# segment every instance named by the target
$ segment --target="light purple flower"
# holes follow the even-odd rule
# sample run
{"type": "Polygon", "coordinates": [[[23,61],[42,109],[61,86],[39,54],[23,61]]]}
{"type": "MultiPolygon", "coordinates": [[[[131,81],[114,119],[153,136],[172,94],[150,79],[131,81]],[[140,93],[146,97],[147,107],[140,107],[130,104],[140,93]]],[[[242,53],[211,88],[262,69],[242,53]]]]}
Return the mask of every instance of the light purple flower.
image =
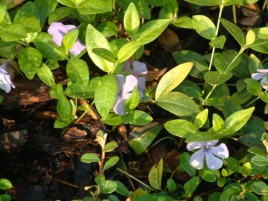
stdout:
{"type": "MultiPolygon", "coordinates": [[[[124,104],[127,99],[129,99],[135,86],[137,87],[138,81],[136,77],[132,75],[125,76],[120,74],[115,76],[117,77],[116,78],[118,83],[118,87],[117,98],[114,106],[113,109],[116,114],[123,115],[126,113],[124,108],[124,104]]],[[[142,95],[141,93],[140,95],[142,95]]]]}
{"type": "Polygon", "coordinates": [[[125,66],[124,66],[123,70],[129,72],[133,75],[138,79],[138,87],[137,85],[138,90],[143,92],[146,88],[145,81],[146,83],[146,81],[145,77],[148,71],[145,63],[137,61],[133,61],[135,62],[132,62],[132,66],[130,62],[126,62],[125,66]]]}
{"type": "Polygon", "coordinates": [[[260,82],[261,86],[265,89],[267,89],[268,83],[267,81],[268,69],[257,69],[257,73],[253,73],[251,77],[253,78],[251,79],[260,80],[260,82]]]}
{"type": "MultiPolygon", "coordinates": [[[[65,34],[72,30],[77,29],[76,26],[72,25],[65,25],[59,22],[53,22],[48,29],[48,33],[53,36],[53,41],[59,46],[61,46],[62,41],[65,34]]],[[[86,47],[77,39],[77,40],[73,46],[70,50],[70,53],[74,55],[77,55],[81,53],[86,47]]]]}
{"type": "Polygon", "coordinates": [[[223,163],[222,159],[228,158],[229,156],[229,152],[226,145],[223,143],[217,146],[213,146],[219,141],[217,140],[212,140],[214,141],[200,142],[195,142],[189,143],[187,144],[187,148],[190,152],[191,151],[195,149],[200,149],[194,153],[191,157],[190,160],[190,164],[195,168],[199,170],[203,168],[204,166],[204,158],[205,158],[207,166],[209,169],[214,170],[220,169],[222,167],[223,163]]]}
{"type": "Polygon", "coordinates": [[[2,89],[7,93],[9,93],[11,89],[12,88],[10,87],[15,88],[15,86],[11,80],[9,73],[7,71],[8,64],[7,62],[3,64],[0,69],[0,88],[2,89]]]}

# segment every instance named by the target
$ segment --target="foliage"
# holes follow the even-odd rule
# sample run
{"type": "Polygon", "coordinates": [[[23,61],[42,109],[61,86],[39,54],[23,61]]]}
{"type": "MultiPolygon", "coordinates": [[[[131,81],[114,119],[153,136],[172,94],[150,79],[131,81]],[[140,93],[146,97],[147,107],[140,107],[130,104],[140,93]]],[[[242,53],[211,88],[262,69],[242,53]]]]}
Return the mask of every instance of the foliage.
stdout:
{"type": "MultiPolygon", "coordinates": [[[[243,29],[229,19],[223,18],[223,11],[228,8],[250,4],[254,5],[259,1],[241,0],[187,0],[183,3],[190,6],[198,14],[184,15],[180,13],[181,1],[169,0],[114,0],[31,0],[19,5],[14,1],[1,1],[0,2],[0,48],[1,66],[5,63],[18,67],[19,72],[28,80],[39,79],[50,88],[50,97],[56,101],[58,117],[53,124],[55,128],[62,129],[72,124],[77,124],[82,117],[96,109],[99,121],[110,129],[99,130],[96,137],[102,153],[84,153],[80,160],[85,163],[97,163],[99,170],[94,180],[95,184],[84,188],[90,192],[83,200],[113,200],[127,199],[140,201],[151,200],[218,200],[222,201],[235,200],[268,200],[268,187],[265,181],[268,176],[268,140],[266,116],[268,112],[267,72],[260,69],[267,69],[268,39],[268,27],[258,27],[243,29]],[[193,31],[203,40],[207,41],[206,53],[188,49],[172,51],[172,56],[177,65],[167,71],[154,86],[148,84],[145,90],[140,88],[140,83],[145,81],[146,73],[135,76],[134,62],[142,59],[145,46],[155,41],[169,27],[183,31],[187,29],[193,31]],[[177,167],[172,171],[162,158],[151,167],[146,181],[142,181],[129,174],[126,169],[121,168],[123,160],[115,151],[118,146],[117,142],[108,140],[107,136],[121,125],[138,128],[132,132],[134,137],[127,142],[137,155],[145,154],[151,148],[166,138],[172,139],[178,146],[180,154],[177,167]],[[198,170],[194,169],[190,162],[190,153],[184,144],[209,142],[214,140],[223,141],[229,149],[230,157],[220,157],[223,163],[218,169],[212,170],[205,166],[198,170]],[[130,191],[127,184],[110,179],[107,173],[112,170],[124,175],[140,184],[139,188],[130,191]],[[156,107],[169,115],[164,122],[159,123],[152,113],[143,109],[142,104],[150,108],[156,107]],[[214,21],[201,12],[211,7],[217,9],[218,16],[214,21]],[[66,77],[67,83],[63,84],[56,80],[55,70],[61,70],[66,77]],[[213,193],[201,193],[199,189],[206,181],[212,189],[213,193]],[[183,172],[188,178],[184,181],[179,181],[173,176],[177,172],[183,172]],[[117,103],[122,105],[124,113],[117,113],[114,108],[117,103]],[[53,30],[53,24],[64,21],[59,30],[53,30]],[[79,100],[87,100],[89,104],[85,107],[79,100]],[[126,71],[127,62],[133,72],[126,71]],[[93,73],[97,68],[101,73],[93,73]],[[130,77],[135,81],[128,83],[130,77]],[[122,84],[118,76],[123,78],[122,84]],[[53,31],[58,32],[55,36],[53,31]]],[[[12,186],[6,179],[0,179],[1,190],[6,190],[12,186]]],[[[206,145],[201,149],[206,152],[203,157],[213,153],[213,146],[208,153],[206,145]]],[[[1,86],[8,93],[14,85],[1,86]]],[[[9,200],[1,195],[1,200],[9,200]]],[[[264,9],[267,5],[265,0],[264,9]]]]}

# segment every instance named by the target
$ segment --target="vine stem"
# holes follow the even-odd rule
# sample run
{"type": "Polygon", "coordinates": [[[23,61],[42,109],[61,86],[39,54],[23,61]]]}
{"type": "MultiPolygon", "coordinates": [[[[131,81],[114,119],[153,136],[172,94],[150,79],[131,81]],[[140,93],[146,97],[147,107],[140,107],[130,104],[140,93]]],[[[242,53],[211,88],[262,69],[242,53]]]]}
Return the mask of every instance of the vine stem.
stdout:
{"type": "MultiPolygon", "coordinates": [[[[220,7],[218,19],[216,27],[215,37],[217,37],[219,31],[220,21],[220,20],[224,6],[222,5],[220,5],[220,7]]],[[[212,50],[212,52],[209,65],[209,72],[211,69],[213,61],[216,48],[217,47],[213,47],[212,50]]]]}
{"type": "Polygon", "coordinates": [[[152,188],[140,180],[131,175],[127,172],[119,168],[116,168],[116,170],[124,174],[133,179],[141,184],[145,187],[149,189],[150,190],[154,191],[155,189],[152,188]]]}

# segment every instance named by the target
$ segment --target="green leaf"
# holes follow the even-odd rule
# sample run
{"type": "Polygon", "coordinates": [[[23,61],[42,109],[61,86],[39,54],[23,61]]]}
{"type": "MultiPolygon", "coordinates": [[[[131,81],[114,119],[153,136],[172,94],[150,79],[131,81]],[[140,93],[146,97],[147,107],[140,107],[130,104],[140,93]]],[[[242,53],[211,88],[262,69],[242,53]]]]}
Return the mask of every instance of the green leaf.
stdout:
{"type": "Polygon", "coordinates": [[[246,38],[242,30],[236,25],[229,21],[225,19],[221,18],[220,20],[222,24],[227,30],[236,40],[240,45],[242,48],[246,46],[246,38]]]}
{"type": "Polygon", "coordinates": [[[268,185],[262,181],[254,181],[254,182],[251,186],[251,187],[253,191],[254,192],[259,195],[265,195],[265,197],[266,197],[268,190],[268,185]]]}
{"type": "Polygon", "coordinates": [[[38,50],[34,48],[30,47],[26,48],[25,48],[20,52],[18,62],[22,71],[26,76],[29,79],[33,79],[37,71],[42,65],[42,56],[38,50]]]}
{"type": "Polygon", "coordinates": [[[118,63],[121,63],[129,59],[143,44],[139,42],[133,41],[135,42],[131,42],[127,43],[120,48],[117,54],[118,63]]]}
{"type": "Polygon", "coordinates": [[[77,7],[78,12],[83,15],[90,15],[103,13],[112,11],[113,3],[113,1],[111,0],[86,0],[79,4],[77,7]]]}
{"type": "Polygon", "coordinates": [[[156,137],[163,127],[162,125],[158,125],[154,127],[147,130],[143,133],[140,134],[140,136],[133,139],[128,142],[129,146],[133,149],[136,154],[139,155],[146,151],[148,147],[156,137]]]}
{"type": "Polygon", "coordinates": [[[67,96],[61,96],[57,103],[57,111],[60,117],[64,122],[65,120],[69,122],[70,118],[71,120],[72,110],[72,106],[70,102],[66,97],[67,96]]]}
{"type": "Polygon", "coordinates": [[[188,117],[192,117],[196,115],[196,114],[200,112],[199,106],[188,96],[182,93],[178,92],[170,92],[165,95],[161,96],[157,101],[156,104],[166,110],[178,116],[188,117]]]}
{"type": "Polygon", "coordinates": [[[256,38],[255,32],[254,32],[251,30],[249,30],[246,35],[246,46],[248,46],[254,43],[256,38]]]}
{"type": "Polygon", "coordinates": [[[221,0],[201,0],[203,1],[197,0],[185,0],[186,2],[199,5],[204,6],[217,6],[221,5],[221,0]]]}
{"type": "Polygon", "coordinates": [[[79,33],[78,29],[74,29],[65,34],[62,40],[62,45],[65,51],[67,52],[72,48],[76,41],[79,33]]]}
{"type": "Polygon", "coordinates": [[[227,168],[234,172],[238,172],[239,167],[240,165],[239,166],[239,161],[236,159],[232,157],[229,157],[226,159],[225,160],[227,164],[227,168]]]}
{"type": "Polygon", "coordinates": [[[177,189],[177,185],[173,179],[169,178],[167,181],[167,186],[168,192],[173,192],[177,189]]]}
{"type": "Polygon", "coordinates": [[[130,111],[132,112],[128,114],[121,117],[124,123],[128,124],[137,125],[145,125],[151,122],[153,119],[148,113],[140,110],[133,110],[135,111],[130,111]]]}
{"type": "Polygon", "coordinates": [[[123,183],[119,181],[115,181],[117,186],[116,191],[117,193],[124,196],[128,196],[129,195],[129,191],[127,187],[123,183]]]}
{"type": "Polygon", "coordinates": [[[181,119],[175,119],[177,120],[173,120],[167,121],[164,125],[165,129],[170,133],[173,135],[184,138],[186,138],[193,135],[197,132],[198,129],[194,124],[187,120],[181,119]]]}
{"type": "Polygon", "coordinates": [[[239,57],[235,59],[236,55],[238,54],[237,52],[231,49],[226,51],[225,51],[215,56],[214,63],[215,66],[218,72],[219,71],[221,73],[225,73],[229,72],[235,68],[237,67],[240,62],[240,57],[239,57]],[[231,64],[232,60],[234,62],[231,64]]]}
{"type": "Polygon", "coordinates": [[[50,60],[64,60],[68,57],[67,56],[63,50],[63,49],[59,47],[52,41],[52,37],[47,33],[40,32],[33,42],[36,48],[41,52],[43,57],[50,60]]]}
{"type": "Polygon", "coordinates": [[[89,81],[89,71],[87,63],[83,60],[79,59],[71,60],[73,59],[69,60],[67,64],[66,69],[67,74],[70,81],[75,83],[76,82],[80,82],[88,83],[89,81]]]}
{"type": "Polygon", "coordinates": [[[226,82],[228,80],[232,77],[232,73],[226,72],[228,73],[220,73],[217,71],[210,71],[205,73],[204,77],[207,83],[211,84],[212,85],[219,85],[226,82]]]}
{"type": "Polygon", "coordinates": [[[252,115],[253,112],[255,108],[253,107],[247,109],[241,110],[232,114],[226,119],[225,124],[226,128],[225,135],[229,135],[234,133],[236,132],[244,126],[252,115]]]}
{"type": "Polygon", "coordinates": [[[226,37],[224,35],[220,35],[222,36],[218,36],[217,38],[212,39],[209,43],[210,46],[213,47],[223,49],[224,45],[226,41],[226,37]]]}
{"type": "Polygon", "coordinates": [[[117,142],[113,141],[110,142],[105,145],[104,152],[110,152],[117,148],[118,146],[117,142]]]}
{"type": "Polygon", "coordinates": [[[195,117],[194,121],[194,125],[198,128],[200,128],[204,126],[207,120],[208,116],[208,109],[206,109],[202,111],[195,117]]]}
{"type": "Polygon", "coordinates": [[[7,179],[3,178],[0,178],[0,189],[3,190],[7,190],[13,187],[11,182],[7,179]]]}
{"type": "Polygon", "coordinates": [[[105,22],[101,22],[97,27],[97,28],[105,37],[109,37],[114,36],[120,31],[118,27],[114,22],[108,21],[103,21],[105,22]]]}
{"type": "Polygon", "coordinates": [[[200,181],[199,177],[193,177],[184,184],[185,196],[186,197],[191,197],[197,187],[200,183],[200,181]]]}
{"type": "Polygon", "coordinates": [[[123,119],[122,121],[121,116],[113,113],[111,113],[105,118],[107,119],[102,119],[101,121],[108,125],[116,126],[121,124],[123,123],[123,119]]]}
{"type": "Polygon", "coordinates": [[[206,167],[204,168],[199,171],[199,175],[204,181],[211,182],[216,182],[217,178],[217,172],[219,175],[219,171],[215,170],[217,171],[210,170],[210,169],[206,167]]]}
{"type": "Polygon", "coordinates": [[[247,91],[251,94],[257,96],[259,96],[262,92],[262,88],[259,82],[259,81],[249,78],[245,79],[244,81],[247,85],[247,91]]]}
{"type": "Polygon", "coordinates": [[[106,182],[105,182],[103,187],[102,185],[100,189],[101,193],[106,194],[110,194],[115,191],[116,191],[117,187],[117,185],[115,181],[110,180],[106,180],[106,182]]]}
{"type": "Polygon", "coordinates": [[[131,2],[128,7],[125,13],[123,23],[124,21],[124,27],[129,35],[135,34],[139,29],[140,25],[140,19],[138,11],[135,6],[134,3],[131,2]]]}
{"type": "Polygon", "coordinates": [[[188,62],[179,65],[175,67],[166,73],[161,79],[156,89],[155,96],[156,102],[159,97],[160,97],[167,94],[168,93],[178,86],[186,77],[190,71],[193,65],[193,63],[192,62],[188,62]]]}
{"type": "Polygon", "coordinates": [[[131,95],[129,99],[125,102],[124,106],[125,106],[126,111],[129,111],[135,109],[138,105],[140,101],[141,97],[140,99],[140,94],[137,88],[138,87],[134,87],[131,95]]]}
{"type": "Polygon", "coordinates": [[[4,5],[0,5],[0,24],[3,22],[4,18],[7,13],[7,7],[4,5]]]}
{"type": "Polygon", "coordinates": [[[107,51],[111,51],[111,48],[107,39],[97,30],[90,24],[87,26],[86,33],[86,43],[87,51],[90,57],[95,64],[97,66],[102,70],[106,72],[112,72],[113,68],[114,68],[113,63],[110,62],[94,53],[92,50],[95,48],[103,48],[109,50],[107,51]]]}
{"type": "Polygon", "coordinates": [[[99,162],[100,160],[99,156],[97,154],[93,153],[87,153],[82,155],[80,160],[85,163],[99,162]]]}
{"type": "Polygon", "coordinates": [[[178,65],[186,62],[193,62],[193,67],[190,73],[192,76],[200,79],[204,79],[204,73],[208,71],[208,65],[205,59],[199,54],[195,52],[187,50],[184,50],[176,52],[173,53],[173,57],[178,65]]]}
{"type": "Polygon", "coordinates": [[[213,22],[207,17],[203,15],[194,15],[192,18],[193,27],[197,32],[200,35],[205,38],[209,40],[211,40],[215,38],[216,30],[216,28],[213,22]]]}
{"type": "Polygon", "coordinates": [[[267,167],[268,165],[268,157],[266,156],[262,156],[258,155],[253,157],[252,156],[251,162],[256,165],[258,166],[262,166],[267,167]]]}
{"type": "Polygon", "coordinates": [[[74,1],[70,0],[56,0],[63,5],[67,6],[68,7],[75,8],[76,7],[76,3],[75,5],[74,1]]]}
{"type": "MultiPolygon", "coordinates": [[[[158,19],[156,20],[151,20],[143,25],[138,31],[136,35],[138,37],[136,38],[135,36],[135,41],[136,41],[144,45],[145,44],[147,44],[151,42],[161,35],[162,32],[164,31],[171,21],[170,19],[158,19]]],[[[134,36],[133,37],[134,39],[134,36]]]]}
{"type": "Polygon", "coordinates": [[[189,164],[190,158],[190,154],[186,152],[183,152],[180,156],[180,163],[183,169],[186,173],[192,177],[194,177],[196,174],[196,169],[191,166],[190,162],[189,164]]]}
{"type": "Polygon", "coordinates": [[[185,16],[181,16],[183,17],[180,17],[174,21],[170,22],[175,26],[180,28],[184,28],[193,29],[192,20],[192,18],[185,16]]]}
{"type": "Polygon", "coordinates": [[[102,83],[95,91],[94,98],[96,107],[99,113],[103,119],[105,119],[109,113],[111,109],[114,105],[117,92],[118,88],[117,81],[114,75],[106,75],[102,77],[102,83]]]}
{"type": "Polygon", "coordinates": [[[99,56],[100,57],[110,62],[115,63],[116,61],[116,56],[110,51],[104,48],[95,48],[91,50],[93,51],[92,52],[99,56]]]}
{"type": "Polygon", "coordinates": [[[43,64],[41,68],[37,69],[37,74],[40,79],[47,85],[51,87],[56,84],[55,83],[54,77],[52,72],[46,64],[43,64]]]}
{"type": "Polygon", "coordinates": [[[224,121],[219,115],[215,113],[216,114],[213,114],[212,120],[213,130],[216,132],[218,132],[224,129],[225,127],[224,121]]]}
{"type": "Polygon", "coordinates": [[[114,156],[112,157],[106,161],[103,167],[103,172],[108,169],[115,165],[119,160],[120,158],[118,156],[114,156]]]}
{"type": "Polygon", "coordinates": [[[0,27],[0,36],[3,41],[8,42],[17,41],[19,40],[27,37],[27,30],[24,26],[19,23],[12,23],[10,24],[5,24],[1,26],[0,27]]]}
{"type": "Polygon", "coordinates": [[[154,165],[150,170],[148,176],[149,183],[154,189],[161,190],[162,181],[163,165],[163,159],[161,158],[157,165],[154,165]]]}

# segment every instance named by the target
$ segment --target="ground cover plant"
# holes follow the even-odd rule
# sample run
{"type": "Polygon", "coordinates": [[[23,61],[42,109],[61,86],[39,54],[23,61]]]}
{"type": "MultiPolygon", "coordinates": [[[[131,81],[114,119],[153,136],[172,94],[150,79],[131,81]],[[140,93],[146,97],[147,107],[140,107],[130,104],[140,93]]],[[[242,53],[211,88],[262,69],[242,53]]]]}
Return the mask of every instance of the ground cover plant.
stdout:
{"type": "Polygon", "coordinates": [[[236,200],[263,201],[268,200],[268,125],[267,121],[268,107],[268,65],[267,60],[268,48],[267,1],[249,0],[132,0],[41,0],[23,1],[0,0],[0,83],[1,93],[0,200],[81,200],[88,201],[107,200],[111,201],[124,200],[140,201],[155,200],[166,200],[223,201],[236,200]]]}

